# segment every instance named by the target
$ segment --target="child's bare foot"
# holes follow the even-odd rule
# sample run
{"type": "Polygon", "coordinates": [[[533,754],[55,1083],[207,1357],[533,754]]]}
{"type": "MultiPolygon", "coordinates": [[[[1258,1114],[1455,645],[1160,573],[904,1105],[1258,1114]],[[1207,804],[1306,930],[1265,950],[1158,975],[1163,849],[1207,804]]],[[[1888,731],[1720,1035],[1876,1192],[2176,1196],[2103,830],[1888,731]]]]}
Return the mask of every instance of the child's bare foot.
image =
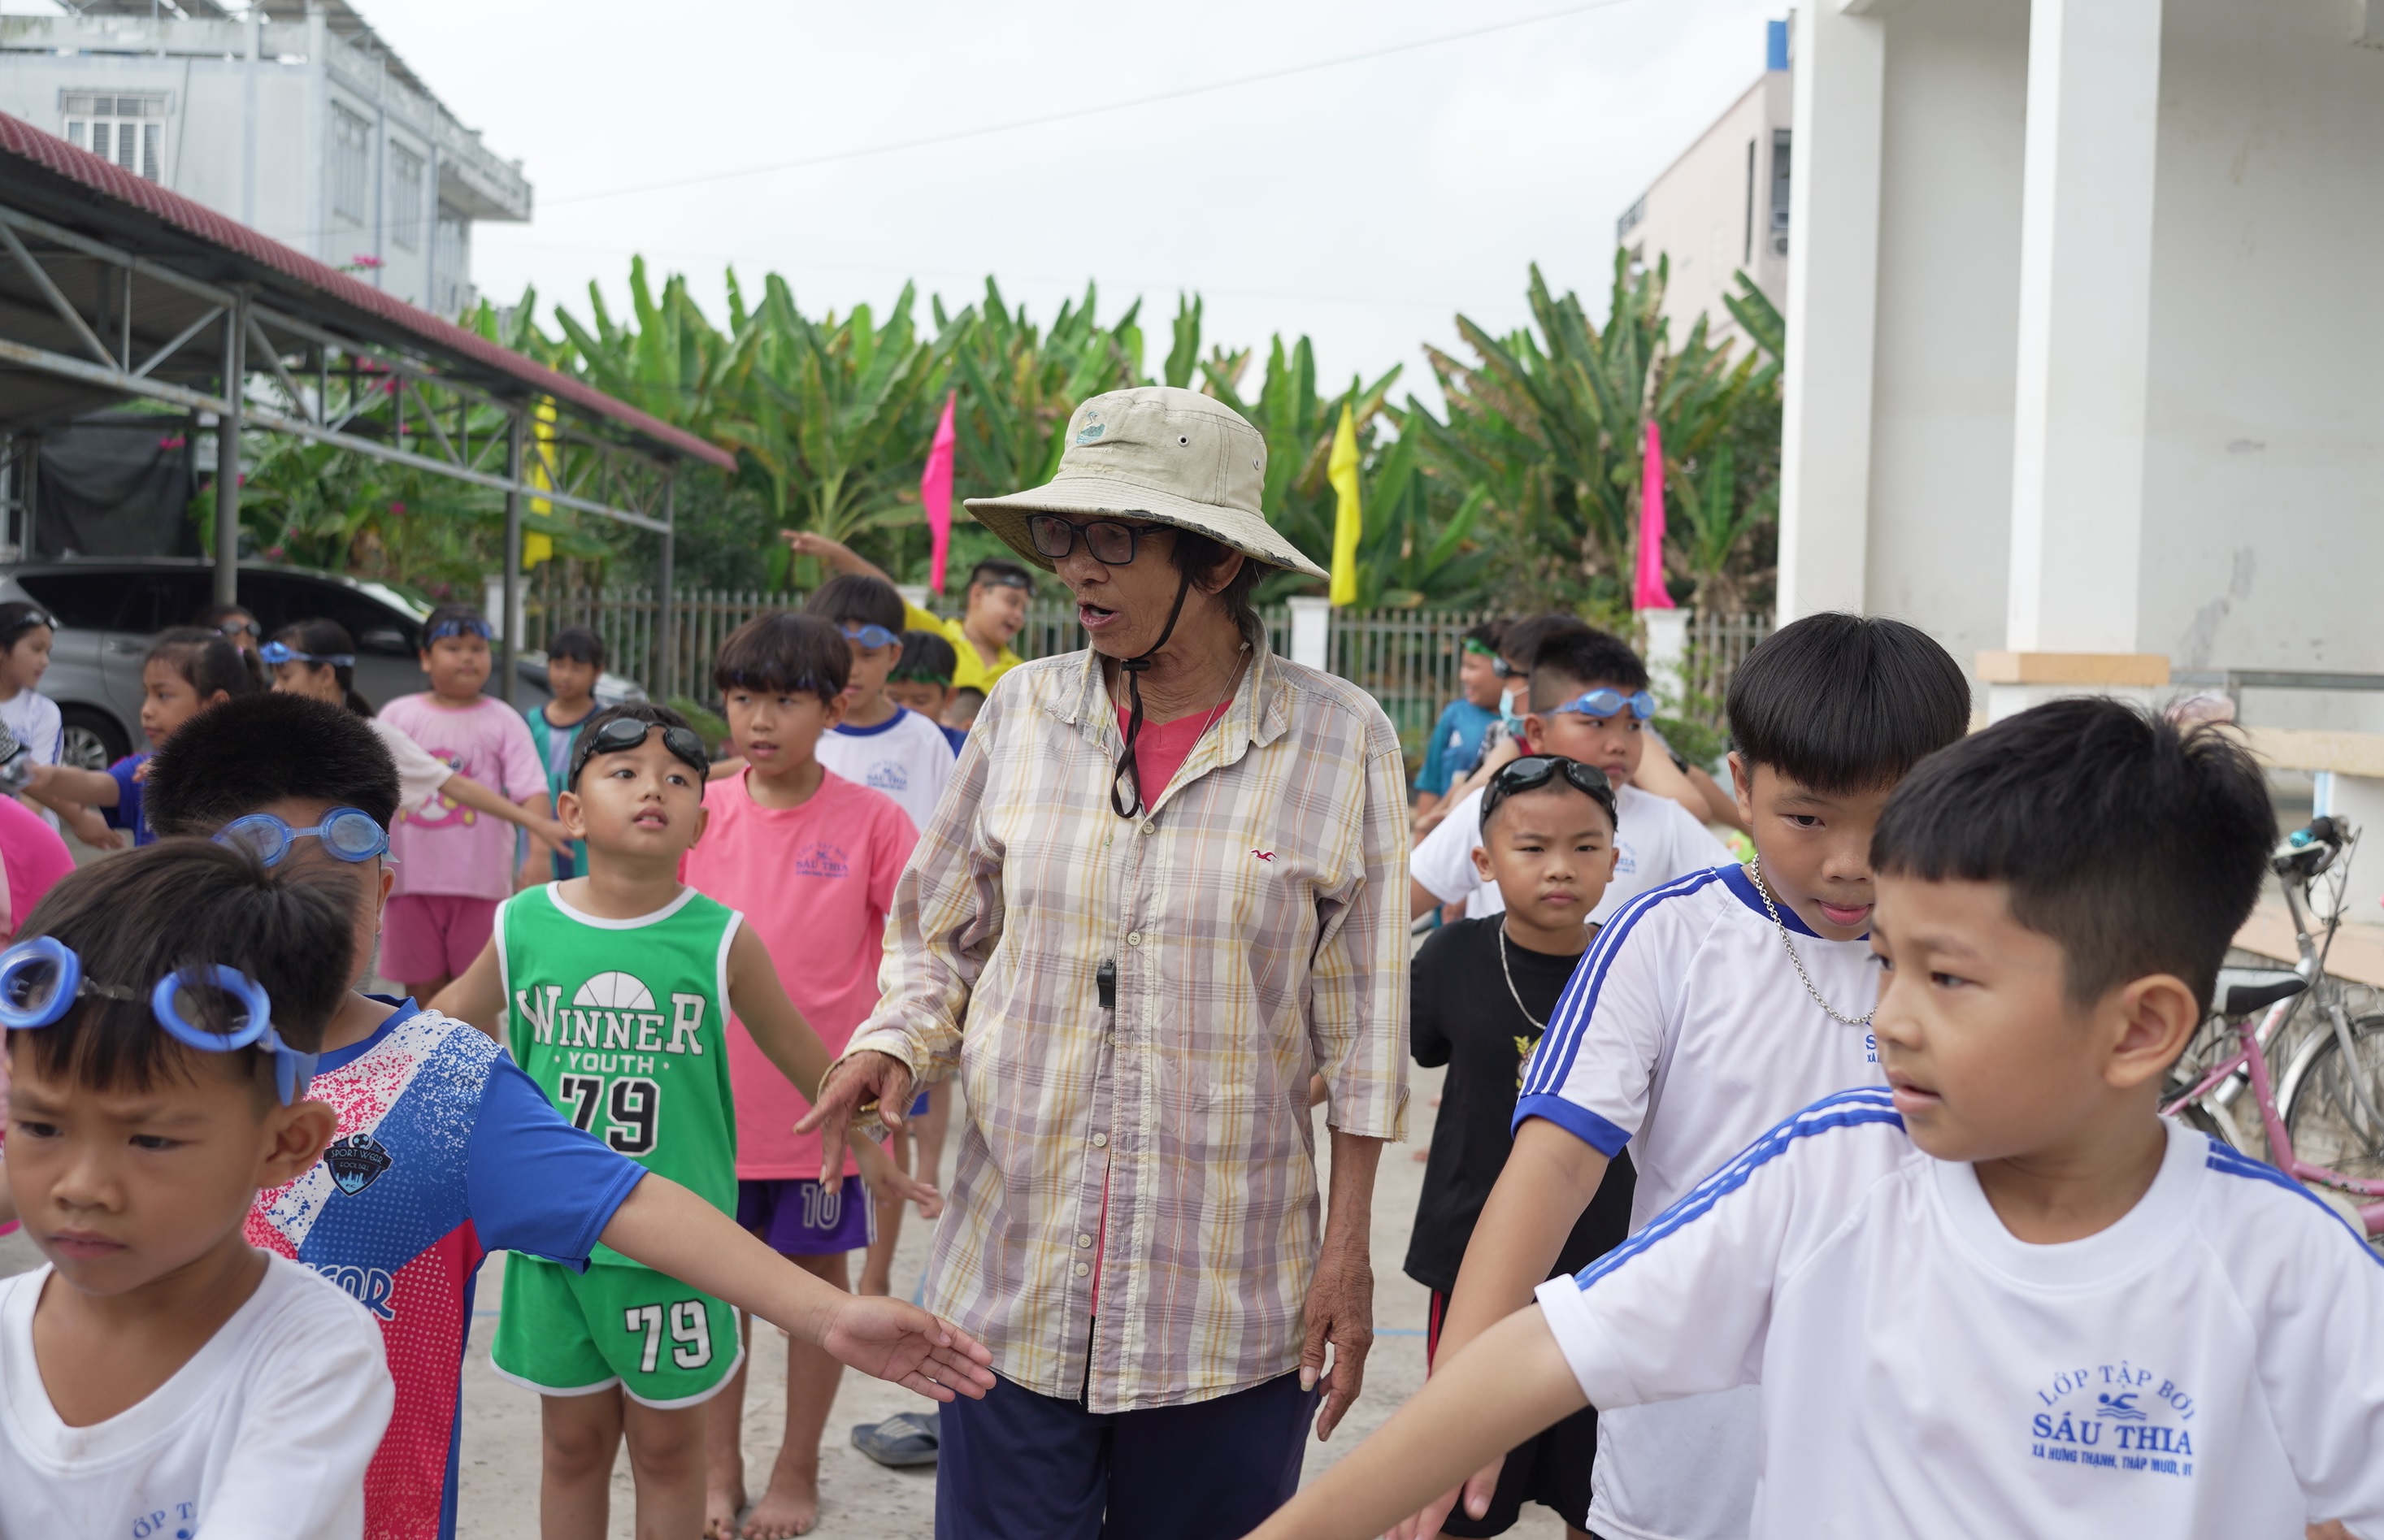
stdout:
{"type": "Polygon", "coordinates": [[[787,1540],[810,1533],[816,1523],[818,1506],[817,1458],[799,1467],[782,1457],[773,1471],[768,1491],[749,1515],[740,1533],[744,1540],[787,1540]]]}
{"type": "Polygon", "coordinates": [[[739,1517],[744,1509],[746,1498],[741,1475],[727,1479],[716,1474],[707,1480],[705,1512],[704,1540],[737,1540],[739,1517]]]}

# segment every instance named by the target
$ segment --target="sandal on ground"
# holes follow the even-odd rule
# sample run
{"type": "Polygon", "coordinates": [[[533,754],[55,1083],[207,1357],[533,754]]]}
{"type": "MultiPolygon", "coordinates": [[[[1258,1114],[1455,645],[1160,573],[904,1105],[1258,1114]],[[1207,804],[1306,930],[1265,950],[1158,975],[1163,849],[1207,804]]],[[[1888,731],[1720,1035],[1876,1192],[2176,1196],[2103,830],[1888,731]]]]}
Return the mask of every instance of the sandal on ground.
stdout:
{"type": "Polygon", "coordinates": [[[934,1465],[937,1459],[939,1441],[939,1413],[932,1411],[923,1413],[908,1412],[894,1415],[875,1424],[860,1424],[852,1427],[851,1443],[863,1453],[880,1465],[898,1469],[934,1465]]]}

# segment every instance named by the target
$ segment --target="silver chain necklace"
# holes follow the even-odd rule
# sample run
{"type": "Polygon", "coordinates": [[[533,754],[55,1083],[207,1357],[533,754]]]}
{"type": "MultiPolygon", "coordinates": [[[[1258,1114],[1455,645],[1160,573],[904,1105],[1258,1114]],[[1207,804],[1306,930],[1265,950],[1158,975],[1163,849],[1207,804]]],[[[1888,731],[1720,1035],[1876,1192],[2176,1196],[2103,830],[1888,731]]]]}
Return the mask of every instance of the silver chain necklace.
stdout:
{"type": "Polygon", "coordinates": [[[1833,1007],[1819,989],[1795,950],[1761,872],[1758,855],[1748,863],[1756,886],[1774,924],[1791,962],[1812,1000],[1833,1020],[1843,1025],[1868,1029],[1871,1025],[1877,1007],[1858,1018],[1847,1016],[1833,1007]]]}
{"type": "Polygon", "coordinates": [[[1511,998],[1521,1014],[1536,1032],[1545,1033],[1546,1024],[1532,1015],[1521,1000],[1512,977],[1508,957],[1509,942],[1502,919],[1498,929],[1499,953],[1503,975],[1511,998]]]}

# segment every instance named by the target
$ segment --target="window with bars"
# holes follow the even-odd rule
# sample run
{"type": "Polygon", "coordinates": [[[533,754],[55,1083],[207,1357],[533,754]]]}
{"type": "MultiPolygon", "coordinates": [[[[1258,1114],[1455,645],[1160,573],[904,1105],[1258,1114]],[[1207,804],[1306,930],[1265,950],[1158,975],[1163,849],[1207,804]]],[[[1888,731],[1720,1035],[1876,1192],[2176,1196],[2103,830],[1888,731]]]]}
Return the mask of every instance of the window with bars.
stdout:
{"type": "Polygon", "coordinates": [[[62,92],[61,106],[67,140],[152,182],[161,180],[162,142],[168,98],[163,93],[123,94],[62,92]]]}
{"type": "Polygon", "coordinates": [[[391,241],[399,249],[419,251],[424,196],[425,158],[401,144],[391,143],[391,241]]]}
{"type": "Polygon", "coordinates": [[[331,168],[333,213],[340,217],[361,225],[366,217],[371,158],[370,126],[363,117],[335,103],[331,109],[332,124],[331,168]]]}

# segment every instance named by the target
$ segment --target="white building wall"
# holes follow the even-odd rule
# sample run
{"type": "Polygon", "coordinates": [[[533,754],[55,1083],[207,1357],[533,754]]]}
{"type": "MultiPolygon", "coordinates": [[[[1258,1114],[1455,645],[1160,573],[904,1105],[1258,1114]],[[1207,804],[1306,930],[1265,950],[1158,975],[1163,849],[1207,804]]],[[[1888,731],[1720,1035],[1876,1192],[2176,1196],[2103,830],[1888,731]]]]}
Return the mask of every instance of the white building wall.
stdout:
{"type": "Polygon", "coordinates": [[[1774,132],[1789,129],[1792,114],[1790,76],[1786,70],[1766,71],[1701,137],[1653,182],[1635,206],[1639,217],[1620,241],[1637,259],[1652,266],[1661,256],[1670,258],[1670,276],[1664,308],[1677,345],[1697,316],[1707,317],[1710,336],[1736,338],[1739,329],[1721,300],[1738,292],[1734,275],[1744,268],[1776,306],[1785,304],[1789,255],[1774,245],[1771,215],[1774,132]]]}
{"type": "MultiPolygon", "coordinates": [[[[2138,598],[2141,651],[2167,653],[2177,668],[2229,666],[2384,672],[2384,628],[2377,620],[2384,543],[2384,316],[2373,300],[2384,235],[2384,51],[2350,43],[2349,6],[2322,0],[2276,0],[2250,8],[2228,0],[2167,0],[2163,55],[2145,502],[2148,530],[2138,598]]],[[[2384,730],[2384,702],[2375,697],[2276,693],[2257,697],[2258,721],[2384,730]]]]}
{"type": "Polygon", "coordinates": [[[2027,0],[1917,0],[1887,22],[1871,457],[1864,609],[1919,624],[1960,660],[2003,645],[2010,505],[2022,143],[2026,93],[2027,0]]]}
{"type": "MultiPolygon", "coordinates": [[[[2336,0],[2166,0],[2161,35],[2141,533],[2132,571],[2133,651],[2167,657],[2172,669],[2275,668],[2384,673],[2384,629],[2374,619],[2384,539],[2384,312],[2369,303],[2384,217],[2384,52],[2353,42],[2353,7],[2336,0]]],[[[1822,0],[1799,14],[1799,75],[1808,27],[1883,29],[1875,282],[1822,284],[1807,315],[1791,311],[1789,433],[1782,526],[1783,601],[1794,571],[1818,593],[1846,562],[1860,564],[1862,604],[1923,624],[1968,666],[1979,652],[2006,648],[2030,6],[2026,0],[1915,0],[1842,12],[1836,0],[1822,0]],[[1821,391],[1798,368],[1797,354],[1868,329],[1870,365],[1858,391],[1839,358],[1821,391]],[[1844,449],[1867,455],[1868,478],[1845,473],[1844,449]],[[1859,535],[1844,528],[1846,497],[1862,502],[1859,535]],[[1857,421],[1840,408],[1867,391],[1857,421]]],[[[2263,725],[2384,730],[2384,696],[2254,691],[2246,713],[2263,725]]],[[[1862,146],[1811,143],[1800,102],[1798,160],[1861,164],[1862,146]]],[[[1813,103],[1817,120],[1860,140],[1861,118],[1813,103]]],[[[1832,238],[1799,215],[1800,255],[1832,238]]]]}

